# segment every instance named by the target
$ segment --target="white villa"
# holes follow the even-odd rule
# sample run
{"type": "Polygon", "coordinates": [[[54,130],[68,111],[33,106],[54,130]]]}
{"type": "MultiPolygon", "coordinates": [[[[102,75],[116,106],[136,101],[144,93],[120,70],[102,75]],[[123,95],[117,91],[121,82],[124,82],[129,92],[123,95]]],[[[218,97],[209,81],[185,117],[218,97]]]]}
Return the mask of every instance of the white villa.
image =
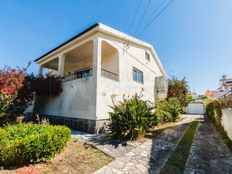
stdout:
{"type": "Polygon", "coordinates": [[[143,99],[154,102],[157,100],[165,98],[167,94],[167,76],[163,67],[152,45],[109,27],[100,23],[97,23],[64,43],[35,60],[39,67],[39,74],[45,73],[44,69],[49,72],[62,77],[62,85],[63,91],[58,97],[43,97],[37,96],[34,105],[34,112],[47,116],[52,124],[64,124],[73,129],[93,133],[100,133],[105,130],[105,126],[109,120],[108,112],[110,111],[109,105],[112,105],[112,97],[118,101],[122,99],[123,95],[130,96],[140,92],[143,88],[143,99]]]}

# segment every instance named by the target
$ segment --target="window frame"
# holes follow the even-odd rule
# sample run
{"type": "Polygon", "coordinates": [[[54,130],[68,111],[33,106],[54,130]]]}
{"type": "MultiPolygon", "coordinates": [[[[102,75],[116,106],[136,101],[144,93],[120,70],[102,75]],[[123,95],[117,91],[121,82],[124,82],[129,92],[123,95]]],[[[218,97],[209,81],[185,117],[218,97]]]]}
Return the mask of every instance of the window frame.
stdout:
{"type": "Polygon", "coordinates": [[[145,59],[150,62],[150,57],[151,57],[149,52],[147,51],[145,51],[145,59]]]}
{"type": "Polygon", "coordinates": [[[132,69],[132,76],[133,80],[139,83],[143,84],[144,82],[144,76],[142,71],[134,67],[132,69]],[[139,76],[140,74],[141,76],[140,78],[139,76]],[[141,82],[139,79],[141,78],[141,82]]]}

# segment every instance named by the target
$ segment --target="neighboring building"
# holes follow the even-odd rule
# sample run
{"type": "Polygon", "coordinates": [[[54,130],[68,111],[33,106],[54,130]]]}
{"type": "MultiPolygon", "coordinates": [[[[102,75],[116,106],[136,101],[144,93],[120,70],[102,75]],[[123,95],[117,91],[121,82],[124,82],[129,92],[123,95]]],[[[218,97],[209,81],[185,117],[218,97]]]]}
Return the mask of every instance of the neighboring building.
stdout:
{"type": "Polygon", "coordinates": [[[209,98],[220,98],[231,93],[232,89],[232,78],[223,78],[219,80],[219,88],[216,90],[209,90],[209,89],[205,92],[205,96],[207,96],[209,98]]]}
{"type": "Polygon", "coordinates": [[[35,61],[39,66],[39,74],[42,74],[44,69],[63,78],[63,84],[62,82],[63,91],[58,97],[46,97],[37,96],[34,106],[34,112],[48,116],[50,123],[65,124],[74,129],[92,133],[98,133],[103,131],[105,126],[109,119],[108,112],[111,111],[109,105],[112,105],[112,98],[118,101],[122,99],[123,95],[130,96],[140,92],[143,88],[143,98],[153,102],[156,100],[165,98],[167,95],[167,76],[163,67],[152,45],[132,37],[105,25],[101,24],[96,24],[37,59],[35,61]]]}
{"type": "Polygon", "coordinates": [[[205,96],[209,98],[216,98],[214,99],[219,98],[227,93],[226,91],[220,90],[209,90],[209,89],[205,92],[205,96]]]}
{"type": "Polygon", "coordinates": [[[198,95],[194,90],[192,93],[191,91],[192,100],[188,105],[186,108],[186,113],[191,114],[203,114],[205,113],[204,100],[205,97],[201,95],[198,95]]]}
{"type": "Polygon", "coordinates": [[[219,86],[220,84],[219,90],[230,91],[232,90],[232,78],[223,78],[219,80],[219,86]]]}

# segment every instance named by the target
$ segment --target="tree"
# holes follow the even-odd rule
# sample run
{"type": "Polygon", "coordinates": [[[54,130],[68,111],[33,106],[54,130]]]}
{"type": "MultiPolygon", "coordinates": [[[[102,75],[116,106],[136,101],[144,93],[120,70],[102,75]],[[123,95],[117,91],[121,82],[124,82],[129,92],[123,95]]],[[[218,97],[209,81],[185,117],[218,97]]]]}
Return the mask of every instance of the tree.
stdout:
{"type": "Polygon", "coordinates": [[[174,97],[178,99],[182,107],[186,107],[191,100],[192,98],[190,94],[188,83],[184,77],[182,80],[178,80],[174,75],[170,80],[169,78],[168,85],[168,98],[174,97]]]}

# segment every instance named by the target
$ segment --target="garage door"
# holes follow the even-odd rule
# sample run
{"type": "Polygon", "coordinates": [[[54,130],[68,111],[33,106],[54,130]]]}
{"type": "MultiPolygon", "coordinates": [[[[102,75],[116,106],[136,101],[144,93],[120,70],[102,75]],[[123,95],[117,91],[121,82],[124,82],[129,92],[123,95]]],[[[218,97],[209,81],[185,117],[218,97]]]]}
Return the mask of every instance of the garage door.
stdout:
{"type": "Polygon", "coordinates": [[[203,104],[199,103],[190,103],[188,106],[188,113],[191,114],[204,114],[204,108],[203,104]]]}

